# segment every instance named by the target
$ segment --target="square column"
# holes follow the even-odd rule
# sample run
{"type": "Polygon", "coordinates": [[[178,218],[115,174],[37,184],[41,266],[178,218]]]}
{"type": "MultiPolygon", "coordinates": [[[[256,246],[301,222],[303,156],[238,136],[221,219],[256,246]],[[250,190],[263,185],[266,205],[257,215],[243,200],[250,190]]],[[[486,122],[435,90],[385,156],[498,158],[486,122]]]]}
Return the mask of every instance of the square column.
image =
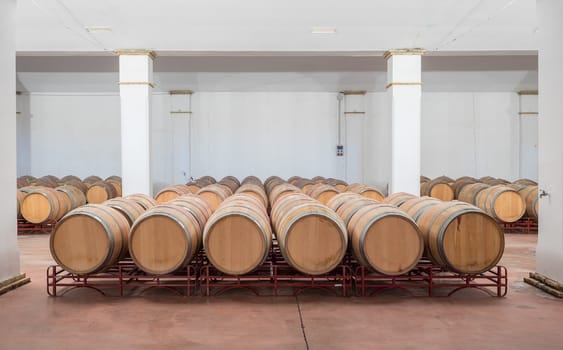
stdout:
{"type": "Polygon", "coordinates": [[[563,129],[563,93],[561,89],[561,83],[563,79],[563,43],[561,39],[563,35],[563,23],[560,17],[563,12],[563,1],[557,0],[537,0],[537,6],[539,45],[539,141],[538,150],[539,172],[539,189],[545,191],[545,196],[540,195],[539,204],[539,227],[538,242],[536,254],[536,268],[539,273],[563,283],[563,139],[560,134],[563,129]]]}
{"type": "Polygon", "coordinates": [[[16,76],[15,30],[16,0],[0,1],[0,170],[0,226],[0,282],[7,282],[11,285],[24,277],[20,275],[19,252],[17,241],[16,182],[16,76]]]}
{"type": "Polygon", "coordinates": [[[391,108],[391,182],[389,188],[389,193],[404,192],[419,195],[420,191],[421,123],[421,56],[425,51],[418,49],[405,49],[401,50],[390,50],[383,55],[387,60],[387,93],[391,108]]]}
{"type": "Polygon", "coordinates": [[[123,195],[138,193],[152,195],[152,189],[150,165],[150,134],[151,104],[153,84],[153,61],[155,57],[153,51],[139,50],[121,50],[116,52],[119,56],[119,67],[121,114],[121,170],[123,195]]]}

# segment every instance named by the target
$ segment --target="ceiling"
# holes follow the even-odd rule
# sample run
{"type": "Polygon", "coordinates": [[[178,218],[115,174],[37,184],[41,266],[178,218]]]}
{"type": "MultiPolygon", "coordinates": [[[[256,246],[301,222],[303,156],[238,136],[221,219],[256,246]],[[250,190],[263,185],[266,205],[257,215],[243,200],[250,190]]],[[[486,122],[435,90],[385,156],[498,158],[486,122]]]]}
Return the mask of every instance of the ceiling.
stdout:
{"type": "Polygon", "coordinates": [[[145,0],[18,0],[17,20],[17,50],[20,55],[51,52],[63,54],[99,54],[117,49],[134,48],[154,49],[160,56],[194,54],[206,56],[219,52],[265,52],[270,54],[288,52],[363,52],[379,54],[391,48],[420,47],[436,53],[493,51],[498,52],[537,51],[535,15],[535,0],[340,0],[277,0],[208,0],[204,1],[172,0],[161,1],[145,0]],[[311,34],[312,27],[335,27],[336,34],[311,34]],[[90,26],[111,27],[111,32],[90,33],[85,28],[90,26]]]}

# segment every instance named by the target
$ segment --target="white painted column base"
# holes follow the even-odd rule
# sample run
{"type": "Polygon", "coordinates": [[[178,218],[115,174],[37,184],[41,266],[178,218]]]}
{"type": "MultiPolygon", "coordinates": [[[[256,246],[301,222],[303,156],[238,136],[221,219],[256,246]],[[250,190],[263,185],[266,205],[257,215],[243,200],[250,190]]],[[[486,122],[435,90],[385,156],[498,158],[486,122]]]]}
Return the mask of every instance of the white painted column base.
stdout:
{"type": "Polygon", "coordinates": [[[390,193],[403,192],[419,195],[420,189],[421,127],[421,60],[422,50],[391,50],[386,53],[387,63],[387,92],[391,108],[391,172],[390,193]]]}

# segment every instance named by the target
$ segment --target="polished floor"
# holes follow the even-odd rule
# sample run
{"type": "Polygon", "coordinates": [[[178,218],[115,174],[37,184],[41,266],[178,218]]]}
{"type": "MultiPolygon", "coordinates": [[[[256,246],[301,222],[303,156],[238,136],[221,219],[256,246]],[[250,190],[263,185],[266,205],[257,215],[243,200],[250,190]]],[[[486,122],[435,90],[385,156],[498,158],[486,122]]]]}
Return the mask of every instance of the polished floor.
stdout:
{"type": "Polygon", "coordinates": [[[466,290],[447,298],[414,297],[398,291],[366,298],[330,296],[322,293],[306,293],[297,297],[257,297],[244,292],[235,291],[213,297],[181,297],[165,291],[130,297],[105,297],[86,289],[76,290],[56,299],[46,294],[45,269],[53,262],[49,254],[48,235],[19,236],[22,270],[32,278],[31,283],[0,297],[0,349],[177,349],[457,349],[563,349],[563,302],[522,283],[522,277],[533,270],[537,235],[517,234],[507,235],[507,246],[501,263],[509,268],[510,288],[506,298],[494,298],[476,290],[466,290]]]}

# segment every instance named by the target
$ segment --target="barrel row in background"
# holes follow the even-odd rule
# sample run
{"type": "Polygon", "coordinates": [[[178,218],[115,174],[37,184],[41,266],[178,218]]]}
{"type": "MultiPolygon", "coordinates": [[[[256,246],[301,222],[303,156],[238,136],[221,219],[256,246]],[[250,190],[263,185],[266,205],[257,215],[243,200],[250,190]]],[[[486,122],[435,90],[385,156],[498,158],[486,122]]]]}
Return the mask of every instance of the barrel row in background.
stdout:
{"type": "Polygon", "coordinates": [[[524,217],[537,220],[539,211],[538,186],[535,181],[527,179],[520,179],[513,182],[488,176],[477,179],[466,175],[455,180],[446,176],[442,176],[432,179],[421,176],[421,195],[433,197],[446,201],[457,199],[475,205],[484,210],[500,222],[512,223],[524,217]]]}
{"type": "Polygon", "coordinates": [[[121,178],[117,176],[111,176],[105,179],[95,176],[89,176],[83,180],[73,175],[66,176],[60,179],[51,175],[38,178],[27,176],[17,178],[17,208],[18,218],[23,219],[30,223],[37,224],[56,221],[63,217],[66,213],[73,209],[88,203],[96,204],[101,203],[109,199],[121,196],[121,178]]]}

